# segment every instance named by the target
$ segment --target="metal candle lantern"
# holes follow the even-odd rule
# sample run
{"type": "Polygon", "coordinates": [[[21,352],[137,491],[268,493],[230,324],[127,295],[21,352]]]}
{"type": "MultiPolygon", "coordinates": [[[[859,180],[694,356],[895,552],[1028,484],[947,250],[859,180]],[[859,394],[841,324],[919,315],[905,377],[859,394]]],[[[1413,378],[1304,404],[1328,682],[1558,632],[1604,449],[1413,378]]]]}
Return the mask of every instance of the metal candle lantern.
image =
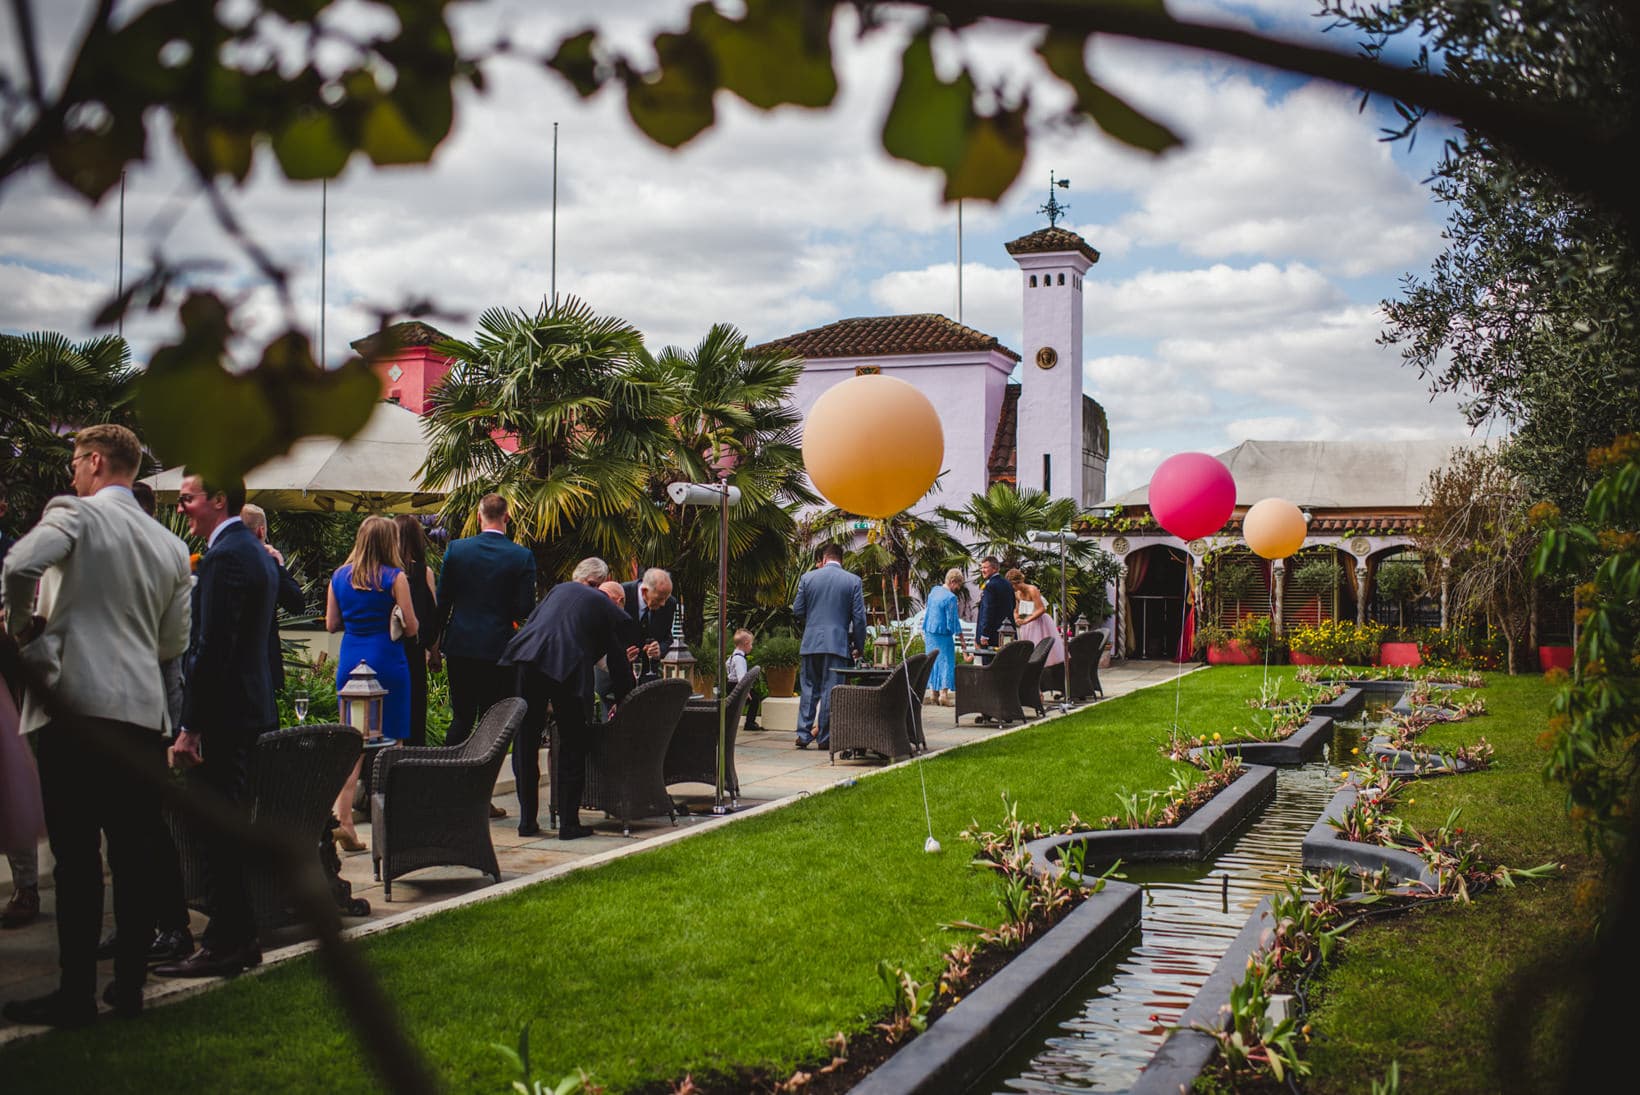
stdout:
{"type": "Polygon", "coordinates": [[[682,606],[680,602],[673,617],[671,642],[668,651],[661,660],[661,674],[664,679],[681,679],[692,683],[696,659],[688,649],[684,640],[682,629],[682,606]]]}
{"type": "Polygon", "coordinates": [[[342,722],[369,740],[381,737],[383,704],[388,691],[380,682],[375,671],[363,660],[349,673],[346,683],[338,692],[338,700],[342,722]]]}
{"type": "Polygon", "coordinates": [[[1010,618],[1005,618],[998,627],[998,649],[1017,639],[1018,635],[1016,623],[1010,618]]]}
{"type": "Polygon", "coordinates": [[[1090,628],[1089,621],[1085,615],[1078,615],[1075,622],[1075,635],[1081,635],[1086,634],[1090,628]]]}

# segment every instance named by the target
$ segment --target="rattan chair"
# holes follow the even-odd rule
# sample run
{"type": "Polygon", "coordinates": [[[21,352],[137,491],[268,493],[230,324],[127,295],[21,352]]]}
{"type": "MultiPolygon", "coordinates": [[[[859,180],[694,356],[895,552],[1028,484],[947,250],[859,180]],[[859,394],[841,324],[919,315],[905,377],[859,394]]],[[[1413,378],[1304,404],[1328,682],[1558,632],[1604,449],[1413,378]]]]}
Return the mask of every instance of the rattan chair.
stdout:
{"type": "Polygon", "coordinates": [[[499,701],[485,712],[467,739],[455,747],[399,747],[383,750],[375,759],[371,794],[372,856],[376,879],[382,881],[384,900],[391,900],[392,880],[431,866],[468,866],[501,880],[490,832],[490,804],[499,769],[527,710],[525,700],[514,697],[499,701]]]}
{"type": "MultiPolygon", "coordinates": [[[[716,785],[719,724],[718,704],[715,699],[687,702],[667,749],[664,762],[664,782],[669,786],[677,783],[692,782],[716,785]]],[[[738,799],[739,787],[735,758],[737,730],[747,699],[764,673],[760,666],[752,666],[726,697],[724,717],[724,788],[733,798],[738,799]]]]}
{"type": "Polygon", "coordinates": [[[1040,718],[1045,712],[1041,683],[1047,659],[1054,646],[1054,639],[1050,637],[1038,640],[1026,664],[1026,668],[1020,679],[1018,695],[1021,709],[1032,708],[1040,718]]]}
{"type": "MultiPolygon", "coordinates": [[[[335,861],[329,835],[332,807],[362,749],[362,739],[356,730],[337,724],[311,724],[262,733],[249,759],[243,802],[253,826],[276,835],[299,838],[313,847],[312,870],[337,896],[338,908],[346,915],[368,914],[369,905],[346,898],[347,886],[336,887],[334,873],[325,867],[326,853],[335,861]]],[[[258,929],[278,928],[298,920],[284,882],[268,862],[247,856],[243,877],[258,929]]],[[[177,849],[187,905],[207,911],[206,843],[194,822],[168,813],[167,817],[177,849]]]]}
{"type": "Polygon", "coordinates": [[[909,731],[912,746],[918,750],[926,751],[928,747],[923,722],[923,705],[922,700],[938,656],[938,652],[928,652],[921,655],[916,655],[909,659],[913,664],[910,674],[911,684],[911,724],[909,731]]]}
{"type": "Polygon", "coordinates": [[[1028,640],[1016,640],[1003,647],[984,665],[957,665],[955,677],[956,688],[955,717],[958,721],[965,714],[977,714],[1001,723],[1020,722],[1025,718],[1019,699],[1020,682],[1036,646],[1028,640]]]}
{"type": "Polygon", "coordinates": [[[920,694],[911,691],[912,673],[920,668],[919,655],[903,662],[881,683],[873,685],[836,685],[830,692],[830,760],[835,763],[838,753],[849,750],[866,750],[893,759],[910,756],[913,750],[910,734],[914,725],[912,709],[920,706],[920,694]]]}
{"type": "Polygon", "coordinates": [[[1099,665],[1107,638],[1103,631],[1090,631],[1073,637],[1068,644],[1067,660],[1070,666],[1070,680],[1065,690],[1068,701],[1085,700],[1104,696],[1098,673],[1099,665]]]}
{"type": "MultiPolygon", "coordinates": [[[[663,678],[634,687],[618,705],[615,716],[607,723],[588,728],[593,738],[589,752],[581,808],[598,809],[622,822],[623,835],[630,835],[632,819],[665,815],[675,823],[677,809],[666,789],[664,764],[667,750],[692,690],[689,681],[663,678]]],[[[555,769],[562,754],[557,727],[553,728],[548,758],[555,769]]],[[[551,782],[554,800],[548,807],[556,820],[561,812],[555,798],[560,781],[555,775],[551,782]]]]}

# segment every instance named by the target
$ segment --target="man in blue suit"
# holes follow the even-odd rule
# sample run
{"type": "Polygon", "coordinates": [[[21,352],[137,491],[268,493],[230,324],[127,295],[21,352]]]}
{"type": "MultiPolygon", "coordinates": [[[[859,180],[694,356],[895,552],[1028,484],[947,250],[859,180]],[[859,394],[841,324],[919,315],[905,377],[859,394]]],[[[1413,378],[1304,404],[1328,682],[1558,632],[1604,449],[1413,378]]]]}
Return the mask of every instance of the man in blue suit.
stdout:
{"type": "Polygon", "coordinates": [[[831,669],[844,667],[865,647],[866,621],[861,578],[842,568],[843,549],[834,541],[821,548],[821,565],[802,576],[792,608],[793,614],[805,624],[800,648],[801,660],[800,704],[795,747],[805,749],[816,740],[820,749],[829,749],[829,690],[838,681],[831,669]]]}
{"type": "MultiPolygon", "coordinates": [[[[191,472],[181,480],[177,509],[187,517],[193,534],[208,544],[199,564],[193,595],[190,647],[186,656],[182,727],[171,750],[174,766],[197,768],[197,782],[237,808],[243,806],[251,753],[260,734],[278,728],[269,654],[279,584],[277,564],[240,516],[246,493],[240,481],[216,487],[191,472]]],[[[223,832],[207,827],[202,830],[209,921],[193,956],[157,967],[160,976],[205,977],[232,975],[259,964],[262,957],[244,875],[245,850],[223,832]]]]}
{"type": "Polygon", "coordinates": [[[980,563],[982,579],[981,596],[977,611],[976,630],[976,645],[990,654],[995,652],[999,645],[999,630],[1003,622],[1014,617],[1016,600],[1013,587],[1000,572],[1000,563],[995,557],[987,556],[980,563]]]}
{"type": "Polygon", "coordinates": [[[520,835],[538,835],[538,751],[546,710],[550,703],[559,733],[560,755],[553,757],[554,793],[560,809],[559,839],[568,841],[592,834],[591,828],[580,825],[578,810],[583,796],[587,753],[591,742],[590,718],[594,697],[594,664],[601,658],[606,661],[612,693],[619,701],[636,685],[626,653],[630,631],[627,613],[598,587],[609,578],[608,564],[595,557],[581,560],[569,581],[552,587],[504,650],[501,663],[521,669],[523,695],[529,707],[514,746],[514,771],[520,803],[520,835]]]}
{"type": "Polygon", "coordinates": [[[478,717],[497,701],[516,694],[516,671],[498,664],[504,649],[513,636],[516,625],[528,617],[534,604],[535,566],[531,551],[507,539],[508,507],[500,494],[486,494],[479,503],[480,533],[452,542],[446,551],[436,593],[441,625],[432,633],[442,635],[442,653],[446,660],[452,716],[445,745],[464,743],[478,717]]]}

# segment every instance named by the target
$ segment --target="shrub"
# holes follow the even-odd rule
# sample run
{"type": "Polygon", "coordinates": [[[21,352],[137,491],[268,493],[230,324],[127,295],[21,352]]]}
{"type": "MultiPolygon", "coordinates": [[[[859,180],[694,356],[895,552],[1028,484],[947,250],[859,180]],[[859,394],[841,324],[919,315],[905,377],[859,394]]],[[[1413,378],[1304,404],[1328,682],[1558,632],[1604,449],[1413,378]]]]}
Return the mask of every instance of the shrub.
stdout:
{"type": "Polygon", "coordinates": [[[1232,637],[1231,632],[1211,622],[1198,627],[1194,633],[1193,646],[1198,655],[1204,655],[1208,649],[1226,650],[1232,637]]]}
{"type": "Polygon", "coordinates": [[[1370,665],[1375,659],[1385,631],[1382,625],[1371,623],[1358,625],[1352,621],[1327,620],[1315,625],[1298,625],[1288,632],[1288,641],[1292,651],[1320,659],[1331,664],[1370,665]]]}
{"type": "Polygon", "coordinates": [[[1255,654],[1261,658],[1277,658],[1285,652],[1286,642],[1282,637],[1273,633],[1271,617],[1254,615],[1244,617],[1238,621],[1231,636],[1239,642],[1243,650],[1249,654],[1255,654]]]}
{"type": "Polygon", "coordinates": [[[796,668],[800,663],[800,640],[793,636],[776,634],[763,639],[755,644],[748,660],[751,664],[760,665],[766,668],[796,668]]]}

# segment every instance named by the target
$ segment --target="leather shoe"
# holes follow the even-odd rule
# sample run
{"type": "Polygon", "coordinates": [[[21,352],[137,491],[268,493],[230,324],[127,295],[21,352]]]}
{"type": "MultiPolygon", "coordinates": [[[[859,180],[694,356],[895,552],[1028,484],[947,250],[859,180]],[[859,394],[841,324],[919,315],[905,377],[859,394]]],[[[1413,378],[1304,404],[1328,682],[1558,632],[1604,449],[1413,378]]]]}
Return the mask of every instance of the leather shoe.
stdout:
{"type": "Polygon", "coordinates": [[[541,830],[538,825],[534,824],[528,825],[520,825],[518,829],[518,834],[523,837],[529,837],[540,836],[541,830]]]}
{"type": "Polygon", "coordinates": [[[37,919],[40,913],[40,899],[38,886],[16,889],[0,914],[0,929],[14,929],[23,927],[37,919]]]}
{"type": "Polygon", "coordinates": [[[595,835],[595,830],[589,827],[578,825],[560,827],[558,838],[562,841],[573,840],[595,835]]]}
{"type": "Polygon", "coordinates": [[[489,818],[494,819],[504,818],[509,815],[506,809],[491,803],[489,807],[489,818]]]}
{"type": "Polygon", "coordinates": [[[153,972],[158,976],[189,978],[202,977],[234,976],[261,963],[262,957],[259,947],[253,944],[235,950],[215,951],[203,946],[186,959],[157,966],[153,972]]]}
{"type": "Polygon", "coordinates": [[[140,1014],[143,1008],[143,995],[140,988],[133,992],[122,989],[116,981],[111,981],[105,987],[102,993],[102,1001],[112,1009],[115,1015],[121,1018],[134,1018],[140,1014]]]}
{"type": "Polygon", "coordinates": [[[190,930],[186,928],[158,931],[147,955],[150,961],[180,960],[189,956],[195,950],[195,942],[190,930]]]}
{"type": "Polygon", "coordinates": [[[806,750],[812,743],[812,739],[808,739],[800,737],[795,740],[795,748],[802,750],[806,750]]]}
{"type": "Polygon", "coordinates": [[[111,959],[116,955],[118,947],[118,940],[117,931],[112,930],[99,942],[94,956],[99,960],[111,959]]]}
{"type": "Polygon", "coordinates": [[[760,732],[765,730],[765,727],[755,722],[748,722],[743,729],[746,732],[760,732]]]}
{"type": "Polygon", "coordinates": [[[89,1026],[96,1020],[96,1004],[91,998],[73,999],[66,997],[60,990],[41,997],[7,1002],[0,1009],[5,1018],[19,1024],[72,1028],[89,1026]]]}

